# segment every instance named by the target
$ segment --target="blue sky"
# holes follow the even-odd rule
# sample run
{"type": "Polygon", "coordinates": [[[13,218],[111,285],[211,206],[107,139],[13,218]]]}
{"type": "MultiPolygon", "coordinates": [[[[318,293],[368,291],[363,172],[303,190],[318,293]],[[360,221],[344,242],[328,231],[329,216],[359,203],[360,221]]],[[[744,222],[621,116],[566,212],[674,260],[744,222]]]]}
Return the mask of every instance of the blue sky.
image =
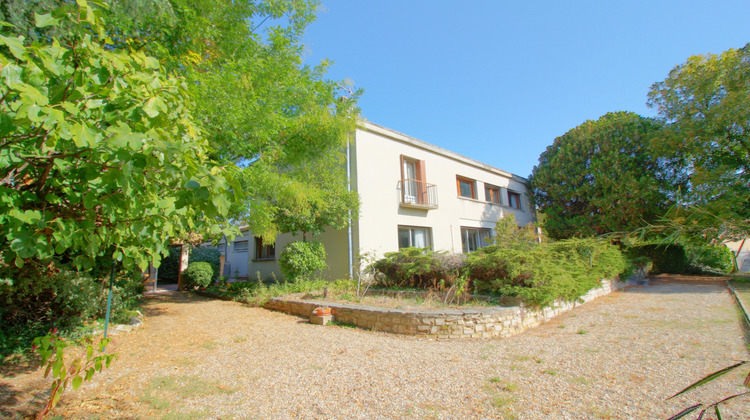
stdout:
{"type": "Polygon", "coordinates": [[[624,110],[647,116],[656,116],[646,105],[650,85],[667,77],[669,71],[692,55],[720,52],[750,43],[750,1],[530,1],[526,2],[417,0],[322,0],[322,9],[304,37],[307,64],[314,64],[327,57],[335,62],[328,74],[333,79],[351,79],[355,86],[366,90],[359,103],[363,116],[373,122],[522,176],[529,176],[541,153],[560,135],[589,119],[594,120],[608,112],[624,110]]]}

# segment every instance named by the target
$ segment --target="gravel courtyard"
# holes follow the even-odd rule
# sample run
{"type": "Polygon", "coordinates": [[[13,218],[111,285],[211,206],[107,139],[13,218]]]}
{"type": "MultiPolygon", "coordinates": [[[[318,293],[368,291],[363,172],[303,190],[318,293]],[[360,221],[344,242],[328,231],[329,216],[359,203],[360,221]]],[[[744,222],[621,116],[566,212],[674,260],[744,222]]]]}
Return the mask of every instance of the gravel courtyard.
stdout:
{"type": "MultiPolygon", "coordinates": [[[[511,338],[441,341],[340,327],[311,325],[300,318],[234,303],[195,297],[180,293],[150,297],[145,306],[146,324],[136,331],[114,337],[120,360],[78,391],[67,393],[54,413],[69,418],[331,418],[342,419],[403,418],[632,419],[665,418],[694,403],[712,401],[747,389],[741,386],[743,370],[669,402],[664,399],[712,371],[750,358],[734,304],[722,281],[662,278],[645,287],[630,287],[570,311],[544,325],[511,338]]],[[[14,404],[0,413],[12,417],[28,409],[28,397],[46,386],[39,372],[0,377],[1,396],[14,404]]],[[[750,397],[727,404],[724,418],[750,418],[750,397]]]]}

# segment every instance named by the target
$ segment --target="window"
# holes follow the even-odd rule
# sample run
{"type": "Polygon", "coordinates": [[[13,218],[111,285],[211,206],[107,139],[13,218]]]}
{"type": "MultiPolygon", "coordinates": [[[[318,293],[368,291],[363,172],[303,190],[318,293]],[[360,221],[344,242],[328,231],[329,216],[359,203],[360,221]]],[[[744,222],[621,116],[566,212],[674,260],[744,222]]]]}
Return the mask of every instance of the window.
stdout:
{"type": "Polygon", "coordinates": [[[255,246],[256,244],[255,253],[255,260],[270,260],[275,259],[275,247],[273,244],[269,245],[264,245],[262,237],[255,237],[255,246]]]}
{"type": "Polygon", "coordinates": [[[490,185],[485,185],[485,200],[490,203],[501,204],[500,199],[500,191],[499,187],[494,186],[490,185]]]}
{"type": "Polygon", "coordinates": [[[415,247],[418,248],[432,248],[431,229],[422,227],[398,226],[398,234],[399,248],[415,247]]]}
{"type": "Polygon", "coordinates": [[[234,252],[247,252],[248,248],[248,241],[246,240],[238,240],[240,241],[235,241],[233,244],[233,248],[234,252]]]}
{"type": "Polygon", "coordinates": [[[508,197],[509,207],[519,209],[521,209],[521,194],[509,191],[508,192],[508,197]]]}
{"type": "Polygon", "coordinates": [[[476,199],[475,186],[475,181],[470,179],[457,176],[457,183],[458,195],[461,197],[476,199]]]}
{"type": "Polygon", "coordinates": [[[403,187],[401,192],[402,196],[402,203],[421,204],[427,204],[427,195],[425,179],[425,161],[413,159],[402,155],[400,156],[401,164],[401,179],[403,187]]]}
{"type": "Polygon", "coordinates": [[[488,228],[472,228],[462,227],[461,232],[463,252],[468,253],[473,252],[480,248],[490,245],[492,242],[492,230],[488,228]]]}

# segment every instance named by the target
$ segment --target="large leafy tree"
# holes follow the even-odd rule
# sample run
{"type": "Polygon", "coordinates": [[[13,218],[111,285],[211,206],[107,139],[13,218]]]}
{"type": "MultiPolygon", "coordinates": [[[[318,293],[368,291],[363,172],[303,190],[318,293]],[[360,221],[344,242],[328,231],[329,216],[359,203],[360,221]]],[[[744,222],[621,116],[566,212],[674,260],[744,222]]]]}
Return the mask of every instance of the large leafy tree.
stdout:
{"type": "Polygon", "coordinates": [[[635,229],[663,215],[671,204],[671,193],[678,178],[666,165],[666,161],[658,157],[649,146],[650,136],[659,131],[661,126],[658,122],[627,112],[607,113],[596,121],[587,121],[556,139],[539,158],[539,164],[535,166],[529,180],[533,204],[548,217],[544,225],[551,237],[558,239],[598,235],[610,232],[635,229]]]}
{"type": "Polygon", "coordinates": [[[723,240],[750,237],[750,43],[740,49],[731,49],[718,55],[712,54],[692,56],[684,63],[675,67],[666,79],[653,85],[649,94],[649,105],[656,108],[667,125],[655,145],[664,155],[679,161],[689,175],[689,184],[682,201],[658,226],[667,234],[678,234],[723,240]]]}
{"type": "Polygon", "coordinates": [[[249,0],[114,0],[110,17],[112,27],[122,28],[116,37],[122,44],[147,50],[160,57],[170,71],[185,77],[193,105],[192,112],[200,121],[218,159],[243,165],[243,187],[248,200],[238,207],[234,217],[243,224],[249,224],[258,233],[272,239],[276,232],[296,231],[319,232],[326,226],[340,227],[350,211],[356,216],[357,201],[355,195],[345,194],[346,180],[341,174],[344,147],[356,121],[358,92],[352,92],[346,83],[327,80],[326,71],[330,63],[325,61],[313,67],[302,64],[303,48],[301,38],[305,29],[314,19],[318,0],[253,1],[249,0]],[[163,13],[157,15],[151,10],[158,6],[163,13]]]}
{"type": "Polygon", "coordinates": [[[113,48],[100,19],[101,8],[80,0],[76,4],[63,2],[50,14],[34,13],[38,33],[64,24],[65,38],[44,37],[30,44],[24,37],[10,34],[15,28],[6,28],[0,39],[0,242],[5,262],[14,261],[19,268],[26,263],[43,261],[57,254],[66,255],[79,268],[89,268],[100,255],[142,267],[165,251],[168,239],[199,231],[218,233],[223,230],[217,221],[227,215],[231,202],[238,198],[239,184],[234,181],[232,165],[219,166],[209,157],[211,150],[194,123],[188,107],[186,87],[180,79],[165,77],[158,60],[143,53],[113,48]]]}

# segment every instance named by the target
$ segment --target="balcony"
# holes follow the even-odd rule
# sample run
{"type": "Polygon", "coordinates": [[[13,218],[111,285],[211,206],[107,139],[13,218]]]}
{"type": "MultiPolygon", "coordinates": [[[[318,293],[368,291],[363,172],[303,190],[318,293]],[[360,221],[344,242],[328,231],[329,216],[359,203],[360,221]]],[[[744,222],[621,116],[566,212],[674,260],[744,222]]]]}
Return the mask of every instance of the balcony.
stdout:
{"type": "Polygon", "coordinates": [[[398,187],[401,207],[420,209],[434,209],[438,208],[437,191],[436,185],[430,184],[420,180],[412,179],[406,179],[398,181],[398,187]]]}

